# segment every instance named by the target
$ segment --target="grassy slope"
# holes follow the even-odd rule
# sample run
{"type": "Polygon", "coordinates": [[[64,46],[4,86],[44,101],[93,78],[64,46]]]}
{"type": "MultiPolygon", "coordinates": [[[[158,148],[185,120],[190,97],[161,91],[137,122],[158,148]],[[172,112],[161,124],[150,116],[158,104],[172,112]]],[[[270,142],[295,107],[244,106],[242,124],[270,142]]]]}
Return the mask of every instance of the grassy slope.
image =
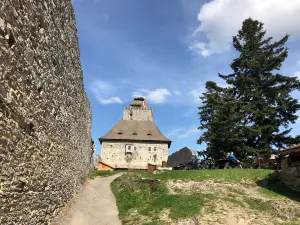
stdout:
{"type": "MultiPolygon", "coordinates": [[[[128,173],[117,179],[112,184],[112,189],[116,197],[120,218],[124,224],[161,224],[159,216],[162,210],[170,209],[170,219],[176,219],[189,217],[200,213],[201,208],[208,202],[219,197],[211,194],[179,194],[173,195],[169,194],[167,189],[164,184],[164,181],[169,179],[186,180],[200,180],[211,179],[228,182],[255,182],[265,178],[273,171],[267,170],[236,170],[232,170],[180,171],[171,171],[155,174],[151,174],[144,172],[128,173]],[[159,179],[161,180],[154,191],[151,191],[150,185],[141,182],[141,177],[145,177],[159,179]]],[[[263,209],[267,210],[270,208],[266,206],[259,200],[248,199],[247,204],[257,209],[263,209]]],[[[235,204],[240,204],[236,199],[235,204]]],[[[230,198],[231,201],[235,200],[230,198]]]]}
{"type": "Polygon", "coordinates": [[[166,180],[170,179],[179,180],[194,180],[199,181],[212,179],[216,181],[222,181],[236,183],[241,183],[250,181],[255,182],[263,179],[273,172],[273,170],[267,170],[263,169],[259,170],[247,169],[232,169],[228,170],[199,170],[177,171],[167,171],[162,173],[152,174],[145,172],[137,172],[144,177],[155,178],[155,179],[166,180]]]}
{"type": "Polygon", "coordinates": [[[144,224],[159,224],[159,215],[163,209],[170,209],[170,218],[174,219],[183,218],[199,213],[201,208],[205,202],[217,198],[213,195],[209,194],[186,195],[182,194],[172,195],[168,194],[167,188],[162,184],[158,184],[155,190],[151,191],[150,185],[141,182],[140,177],[134,173],[130,173],[115,180],[111,185],[113,191],[116,197],[117,203],[119,210],[119,215],[124,225],[125,224],[135,224],[139,219],[144,224]],[[147,219],[142,220],[142,217],[151,218],[147,223],[147,219]]]}

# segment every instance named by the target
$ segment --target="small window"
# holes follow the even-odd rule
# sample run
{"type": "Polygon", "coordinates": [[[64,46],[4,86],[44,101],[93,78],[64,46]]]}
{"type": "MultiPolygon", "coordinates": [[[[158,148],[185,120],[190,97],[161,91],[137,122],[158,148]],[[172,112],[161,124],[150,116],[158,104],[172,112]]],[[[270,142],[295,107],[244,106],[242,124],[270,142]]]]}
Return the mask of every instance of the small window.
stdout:
{"type": "Polygon", "coordinates": [[[135,132],[133,132],[132,135],[137,135],[137,133],[135,132]]]}
{"type": "Polygon", "coordinates": [[[137,147],[134,147],[135,152],[137,149],[137,147]]]}
{"type": "Polygon", "coordinates": [[[148,150],[151,151],[151,147],[148,147],[148,150]]]}
{"type": "Polygon", "coordinates": [[[127,148],[129,150],[131,150],[131,146],[129,144],[127,148]]]}
{"type": "Polygon", "coordinates": [[[156,151],[156,147],[154,147],[154,151],[156,151]]]}

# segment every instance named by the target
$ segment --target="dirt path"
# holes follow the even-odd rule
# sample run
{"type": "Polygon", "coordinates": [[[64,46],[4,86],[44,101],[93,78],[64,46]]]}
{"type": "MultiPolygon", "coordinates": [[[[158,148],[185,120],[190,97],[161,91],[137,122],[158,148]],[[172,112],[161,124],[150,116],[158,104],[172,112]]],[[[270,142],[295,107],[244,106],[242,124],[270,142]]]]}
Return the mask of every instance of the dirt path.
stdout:
{"type": "Polygon", "coordinates": [[[97,177],[93,180],[89,180],[87,185],[83,189],[79,195],[73,202],[67,210],[67,213],[59,218],[54,224],[63,225],[122,225],[118,217],[118,211],[115,198],[110,188],[110,184],[113,180],[122,174],[118,174],[113,176],[100,178],[101,177],[97,177]]]}

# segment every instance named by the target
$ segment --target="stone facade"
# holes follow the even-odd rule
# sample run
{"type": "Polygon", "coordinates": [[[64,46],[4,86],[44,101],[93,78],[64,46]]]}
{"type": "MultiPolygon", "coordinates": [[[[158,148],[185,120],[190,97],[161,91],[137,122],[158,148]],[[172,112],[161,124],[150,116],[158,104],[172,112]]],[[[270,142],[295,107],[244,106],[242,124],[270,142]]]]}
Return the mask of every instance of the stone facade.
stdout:
{"type": "MultiPolygon", "coordinates": [[[[300,160],[297,162],[292,163],[290,160],[289,156],[282,160],[281,161],[281,165],[282,169],[279,174],[279,179],[286,184],[286,185],[295,190],[300,191],[300,160]]],[[[300,155],[300,150],[298,153],[299,157],[300,155]]]]}
{"type": "Polygon", "coordinates": [[[153,121],[153,112],[151,108],[147,107],[136,108],[130,107],[126,107],[128,108],[124,108],[123,115],[123,120],[129,120],[146,121],[153,121]]]}
{"type": "Polygon", "coordinates": [[[294,167],[286,167],[282,169],[279,174],[279,179],[288,186],[293,189],[297,191],[300,191],[300,166],[294,167]]]}
{"type": "Polygon", "coordinates": [[[90,131],[91,127],[91,115],[90,104],[84,90],[82,70],[80,61],[76,28],[71,0],[46,0],[42,1],[22,0],[0,0],[0,163],[1,167],[0,200],[0,224],[48,224],[83,183],[88,172],[89,172],[92,152],[90,131]]]}
{"type": "Polygon", "coordinates": [[[153,164],[158,166],[162,166],[162,162],[164,161],[166,162],[168,158],[168,143],[139,142],[135,141],[134,142],[126,141],[127,142],[121,141],[104,141],[102,145],[101,157],[102,161],[115,168],[143,169],[147,169],[148,163],[153,164]]]}

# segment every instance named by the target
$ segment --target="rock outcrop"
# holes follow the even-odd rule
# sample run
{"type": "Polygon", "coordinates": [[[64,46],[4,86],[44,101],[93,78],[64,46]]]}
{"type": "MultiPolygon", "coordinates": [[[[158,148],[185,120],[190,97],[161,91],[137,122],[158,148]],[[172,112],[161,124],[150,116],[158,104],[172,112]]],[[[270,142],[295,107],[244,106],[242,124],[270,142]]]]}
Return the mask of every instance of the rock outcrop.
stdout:
{"type": "Polygon", "coordinates": [[[186,164],[190,162],[194,159],[196,158],[196,153],[191,148],[185,147],[181,149],[173,153],[174,154],[169,155],[167,163],[167,167],[173,167],[178,166],[182,164],[186,164]]]}
{"type": "Polygon", "coordinates": [[[1,169],[0,194],[0,224],[48,224],[82,184],[90,168],[91,156],[91,113],[90,104],[83,87],[83,78],[79,53],[77,33],[71,0],[46,0],[42,1],[22,0],[0,0],[0,165],[1,169]]]}

